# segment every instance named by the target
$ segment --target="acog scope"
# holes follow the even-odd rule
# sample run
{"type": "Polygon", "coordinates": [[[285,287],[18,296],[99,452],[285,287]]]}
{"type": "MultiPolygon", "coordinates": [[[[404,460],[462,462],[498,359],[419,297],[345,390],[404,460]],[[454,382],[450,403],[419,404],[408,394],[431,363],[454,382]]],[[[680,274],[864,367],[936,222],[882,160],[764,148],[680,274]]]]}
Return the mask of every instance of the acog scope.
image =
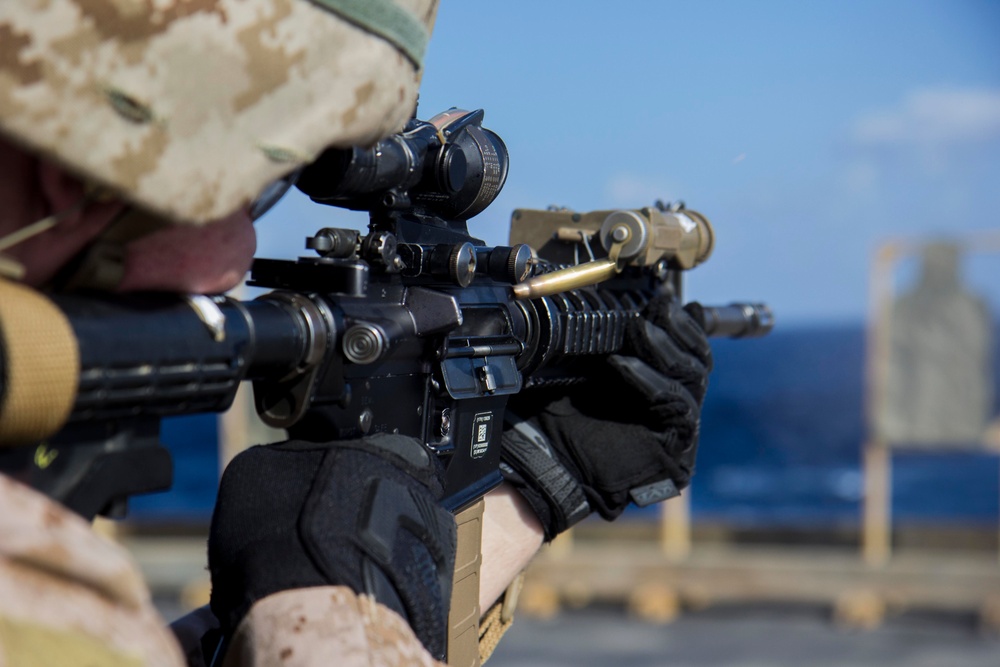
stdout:
{"type": "Polygon", "coordinates": [[[299,176],[297,186],[314,201],[356,210],[407,210],[452,220],[466,220],[478,214],[497,198],[508,174],[509,154],[504,143],[496,133],[482,127],[484,112],[452,109],[435,116],[428,121],[412,119],[403,131],[369,146],[344,149],[328,149],[299,176]]]}

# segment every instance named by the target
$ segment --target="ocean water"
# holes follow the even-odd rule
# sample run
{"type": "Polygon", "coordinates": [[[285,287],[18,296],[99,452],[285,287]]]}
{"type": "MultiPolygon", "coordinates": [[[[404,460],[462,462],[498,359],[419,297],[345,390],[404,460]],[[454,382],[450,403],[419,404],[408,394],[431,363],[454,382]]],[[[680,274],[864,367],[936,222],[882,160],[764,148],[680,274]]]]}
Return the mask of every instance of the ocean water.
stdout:
{"type": "MultiPolygon", "coordinates": [[[[766,338],[750,340],[723,340],[713,344],[716,365],[703,412],[702,436],[696,476],[691,492],[693,514],[741,524],[778,526],[852,524],[858,521],[862,488],[860,456],[866,433],[863,408],[864,331],[860,325],[776,331],[766,338]]],[[[895,520],[996,524],[1000,502],[1000,456],[974,453],[921,453],[896,451],[893,456],[893,510],[895,520]]],[[[994,351],[994,365],[1000,360],[1000,349],[994,351]]],[[[994,378],[1000,376],[1000,368],[994,368],[994,378]]]]}
{"type": "Polygon", "coordinates": [[[174,462],[174,482],[172,488],[166,492],[133,497],[129,502],[129,518],[140,521],[199,522],[209,521],[216,497],[219,475],[217,416],[212,413],[164,420],[161,429],[161,441],[171,452],[174,462]]]}
{"type": "MultiPolygon", "coordinates": [[[[853,525],[858,522],[861,495],[860,450],[866,433],[863,418],[863,372],[864,334],[861,325],[777,330],[764,339],[713,342],[716,365],[704,410],[697,473],[690,492],[694,519],[709,518],[736,525],[777,527],[853,525]]],[[[893,509],[895,520],[996,525],[1000,511],[1000,458],[994,455],[898,453],[894,454],[893,509]]],[[[166,420],[161,438],[175,456],[175,484],[170,492],[133,499],[131,517],[146,521],[204,521],[210,516],[219,478],[214,415],[166,420]]],[[[995,377],[1000,377],[1000,348],[994,352],[995,377]]]]}

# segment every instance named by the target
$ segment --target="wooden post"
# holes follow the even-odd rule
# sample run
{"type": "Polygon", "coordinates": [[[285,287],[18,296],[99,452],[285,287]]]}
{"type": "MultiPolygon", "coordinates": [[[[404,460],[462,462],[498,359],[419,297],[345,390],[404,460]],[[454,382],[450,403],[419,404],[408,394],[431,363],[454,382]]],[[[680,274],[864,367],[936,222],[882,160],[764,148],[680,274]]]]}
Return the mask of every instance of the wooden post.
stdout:
{"type": "Polygon", "coordinates": [[[691,549],[691,537],[690,504],[689,496],[685,494],[671,499],[663,503],[661,508],[660,541],[662,551],[670,562],[680,562],[687,558],[691,549]]]}
{"type": "Polygon", "coordinates": [[[549,557],[562,558],[569,556],[572,552],[574,544],[574,529],[570,528],[565,531],[554,538],[548,547],[549,557]]]}
{"type": "Polygon", "coordinates": [[[95,516],[92,522],[92,529],[98,534],[112,542],[119,542],[122,536],[123,530],[119,521],[106,518],[102,516],[95,516]]]}
{"type": "Polygon", "coordinates": [[[252,391],[251,387],[244,383],[239,388],[231,408],[217,418],[220,474],[236,455],[251,445],[250,426],[250,421],[254,417],[252,391]]]}
{"type": "Polygon", "coordinates": [[[888,561],[891,551],[891,457],[889,448],[884,442],[875,441],[865,444],[863,468],[864,482],[862,552],[865,562],[872,567],[882,566],[888,561]]]}
{"type": "Polygon", "coordinates": [[[866,336],[865,377],[865,410],[869,440],[862,445],[862,466],[863,482],[861,551],[863,559],[869,566],[878,567],[887,563],[891,550],[891,477],[889,444],[880,438],[880,416],[883,411],[891,348],[890,332],[893,292],[893,270],[898,259],[907,253],[904,244],[898,241],[888,241],[879,248],[874,259],[869,284],[869,318],[866,336]]]}

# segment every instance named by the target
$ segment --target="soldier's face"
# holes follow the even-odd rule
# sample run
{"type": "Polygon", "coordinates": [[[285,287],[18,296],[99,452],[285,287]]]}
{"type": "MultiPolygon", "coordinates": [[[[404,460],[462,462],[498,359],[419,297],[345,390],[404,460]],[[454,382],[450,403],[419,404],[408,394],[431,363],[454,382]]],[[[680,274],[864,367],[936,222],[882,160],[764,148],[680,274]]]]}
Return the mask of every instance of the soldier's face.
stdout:
{"type": "MultiPolygon", "coordinates": [[[[255,237],[252,222],[245,211],[238,212],[203,227],[169,226],[131,243],[126,248],[125,273],[118,291],[154,290],[193,293],[216,293],[232,288],[240,282],[249,266],[255,249],[255,237]]],[[[0,139],[0,207],[0,238],[51,214],[72,209],[84,197],[84,187],[79,181],[54,165],[45,162],[0,139]]],[[[124,206],[120,201],[90,203],[65,215],[54,227],[3,252],[22,264],[26,271],[24,282],[33,286],[43,285],[100,233],[124,206]]]]}

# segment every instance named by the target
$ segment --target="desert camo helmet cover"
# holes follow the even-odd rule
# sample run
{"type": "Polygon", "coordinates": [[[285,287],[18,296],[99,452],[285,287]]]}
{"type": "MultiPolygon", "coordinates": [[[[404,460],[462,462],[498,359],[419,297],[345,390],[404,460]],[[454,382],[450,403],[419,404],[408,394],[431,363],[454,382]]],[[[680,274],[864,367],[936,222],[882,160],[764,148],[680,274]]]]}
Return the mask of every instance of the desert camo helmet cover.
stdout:
{"type": "Polygon", "coordinates": [[[0,134],[143,207],[178,221],[197,224],[219,218],[249,203],[265,186],[310,160],[327,146],[366,144],[400,129],[413,111],[424,48],[435,17],[437,0],[14,0],[0,2],[0,134]]]}

